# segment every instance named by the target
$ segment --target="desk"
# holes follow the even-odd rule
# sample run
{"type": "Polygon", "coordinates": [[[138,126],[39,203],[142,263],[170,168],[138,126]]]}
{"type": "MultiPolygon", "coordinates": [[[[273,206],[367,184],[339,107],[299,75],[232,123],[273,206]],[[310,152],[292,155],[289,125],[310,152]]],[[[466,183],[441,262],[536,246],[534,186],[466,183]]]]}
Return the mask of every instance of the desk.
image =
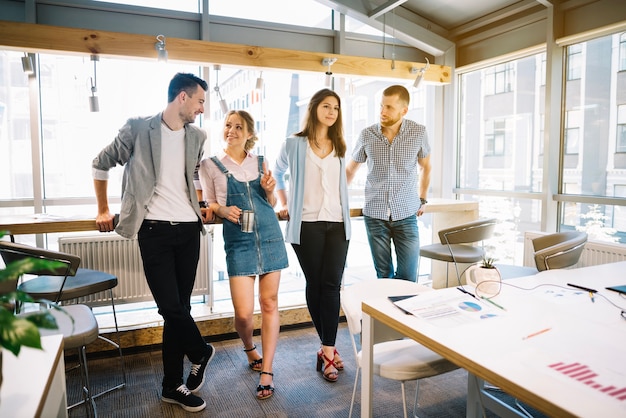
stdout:
{"type": "Polygon", "coordinates": [[[62,335],[52,335],[42,337],[43,351],[26,347],[22,348],[18,357],[3,349],[3,383],[0,392],[0,417],[67,417],[67,411],[65,373],[65,367],[63,355],[63,342],[62,335]]]}
{"type": "MultiPolygon", "coordinates": [[[[481,397],[485,406],[501,415],[511,413],[492,399],[488,399],[482,389],[482,380],[490,382],[525,403],[550,416],[567,417],[626,416],[626,363],[623,359],[626,345],[626,321],[620,316],[620,309],[610,304],[608,300],[626,309],[626,301],[616,293],[605,290],[606,286],[626,283],[626,261],[571,270],[549,270],[533,276],[507,280],[495,301],[508,310],[501,315],[452,328],[439,326],[433,322],[416,316],[403,313],[381,295],[363,303],[363,360],[361,396],[362,417],[370,417],[372,413],[372,390],[371,353],[377,327],[385,326],[417,341],[468,371],[467,417],[481,417],[481,397]],[[573,283],[599,290],[593,303],[588,293],[567,287],[565,283],[573,283]],[[566,367],[578,363],[582,374],[574,377],[559,369],[559,363],[566,367]],[[546,328],[551,330],[524,340],[529,335],[546,328]],[[508,284],[527,289],[543,284],[533,290],[523,290],[508,284]]],[[[460,292],[452,287],[426,293],[447,296],[460,292]]]]}
{"type": "MultiPolygon", "coordinates": [[[[6,215],[0,216],[0,231],[9,231],[11,235],[93,231],[99,230],[94,219],[89,217],[69,218],[41,215],[6,215]]],[[[426,206],[425,213],[433,213],[438,215],[433,217],[433,231],[437,230],[478,219],[478,202],[471,202],[448,199],[439,199],[433,198],[426,206]]],[[[351,208],[350,217],[362,217],[362,208],[351,208]]],[[[208,223],[220,223],[211,221],[208,223]]]]}
{"type": "Polygon", "coordinates": [[[44,215],[10,215],[8,216],[0,216],[0,231],[7,231],[12,235],[34,234],[53,233],[72,232],[93,231],[97,231],[98,229],[94,218],[84,218],[78,219],[74,218],[48,217],[44,215]]]}

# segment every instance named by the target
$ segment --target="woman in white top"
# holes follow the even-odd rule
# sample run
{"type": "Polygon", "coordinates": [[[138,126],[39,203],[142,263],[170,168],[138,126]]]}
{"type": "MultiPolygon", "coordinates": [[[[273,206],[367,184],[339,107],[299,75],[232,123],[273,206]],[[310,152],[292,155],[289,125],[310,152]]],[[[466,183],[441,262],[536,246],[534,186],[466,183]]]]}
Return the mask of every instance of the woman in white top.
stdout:
{"type": "Polygon", "coordinates": [[[287,139],[281,149],[274,172],[277,183],[277,193],[283,208],[280,212],[281,217],[289,219],[286,226],[286,241],[292,244],[306,279],[306,295],[307,305],[321,342],[321,347],[317,354],[317,370],[321,371],[323,378],[331,382],[338,381],[338,370],[343,370],[343,363],[335,347],[340,307],[340,289],[350,238],[350,227],[349,208],[344,156],[347,148],[344,140],[339,96],[333,90],[323,89],[313,95],[308,106],[308,114],[302,131],[287,139]],[[284,176],[288,169],[290,173],[289,199],[285,190],[284,176]]]}

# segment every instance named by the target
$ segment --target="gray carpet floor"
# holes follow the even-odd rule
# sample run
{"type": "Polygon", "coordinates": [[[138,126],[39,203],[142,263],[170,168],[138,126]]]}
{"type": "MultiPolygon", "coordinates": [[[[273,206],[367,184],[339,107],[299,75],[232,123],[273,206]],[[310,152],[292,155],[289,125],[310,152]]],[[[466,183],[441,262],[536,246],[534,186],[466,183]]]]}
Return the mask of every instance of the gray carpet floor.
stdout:
{"type": "MultiPolygon", "coordinates": [[[[207,369],[205,386],[198,393],[207,403],[206,410],[194,414],[186,412],[178,406],[165,403],[160,400],[160,385],[162,377],[161,350],[126,353],[127,387],[96,398],[98,417],[186,417],[191,415],[201,417],[317,417],[321,418],[348,417],[355,375],[355,363],[346,323],[340,323],[337,346],[345,362],[345,368],[336,384],[325,381],[315,369],[315,354],[320,344],[313,327],[281,331],[274,366],[276,392],[272,398],[260,401],[255,398],[258,375],[250,370],[239,339],[212,342],[216,349],[216,354],[207,369]]],[[[424,418],[465,416],[466,404],[467,371],[457,370],[443,375],[421,380],[417,416],[424,418]]],[[[403,417],[400,382],[374,377],[374,417],[403,417]]],[[[116,358],[94,358],[89,360],[90,379],[96,392],[119,380],[119,363],[116,358]]],[[[67,372],[68,401],[72,403],[80,399],[80,376],[78,371],[67,372]]],[[[406,382],[409,416],[414,402],[415,382],[406,382]]],[[[69,417],[85,417],[85,407],[79,406],[70,411],[69,417]]],[[[353,415],[360,416],[360,394],[358,390],[353,415]]],[[[487,412],[485,417],[495,417],[493,413],[487,412]]],[[[69,357],[67,367],[74,361],[69,357]]],[[[260,337],[254,338],[260,346],[260,337]]]]}

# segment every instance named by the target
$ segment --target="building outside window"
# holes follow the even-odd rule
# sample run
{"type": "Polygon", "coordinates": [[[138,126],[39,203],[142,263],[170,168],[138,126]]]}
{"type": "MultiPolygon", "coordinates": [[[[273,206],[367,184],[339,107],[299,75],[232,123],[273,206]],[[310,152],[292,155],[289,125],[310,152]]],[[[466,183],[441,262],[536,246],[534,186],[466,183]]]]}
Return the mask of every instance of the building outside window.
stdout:
{"type": "Polygon", "coordinates": [[[626,105],[618,105],[617,116],[617,126],[616,143],[616,147],[615,151],[619,153],[626,153],[626,105]]]}

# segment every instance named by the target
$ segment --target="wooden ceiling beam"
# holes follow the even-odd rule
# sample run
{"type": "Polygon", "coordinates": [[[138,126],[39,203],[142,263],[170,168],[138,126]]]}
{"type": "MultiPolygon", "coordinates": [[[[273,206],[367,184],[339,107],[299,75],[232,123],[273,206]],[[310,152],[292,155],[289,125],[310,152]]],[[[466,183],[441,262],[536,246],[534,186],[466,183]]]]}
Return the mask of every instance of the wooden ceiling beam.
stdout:
{"type": "MultiPolygon", "coordinates": [[[[246,45],[202,41],[167,37],[166,44],[169,60],[196,63],[201,65],[212,64],[280,69],[298,71],[325,72],[328,68],[321,63],[324,58],[338,58],[332,66],[332,72],[337,75],[354,75],[386,78],[413,79],[416,75],[411,72],[411,68],[422,69],[426,63],[395,61],[395,69],[391,69],[391,60],[324,53],[261,47],[246,45]]],[[[156,59],[155,36],[84,29],[6,21],[0,21],[0,46],[10,49],[33,53],[48,52],[69,53],[118,57],[156,59]]],[[[424,76],[424,82],[436,84],[449,84],[451,80],[451,67],[431,64],[424,76]]]]}

